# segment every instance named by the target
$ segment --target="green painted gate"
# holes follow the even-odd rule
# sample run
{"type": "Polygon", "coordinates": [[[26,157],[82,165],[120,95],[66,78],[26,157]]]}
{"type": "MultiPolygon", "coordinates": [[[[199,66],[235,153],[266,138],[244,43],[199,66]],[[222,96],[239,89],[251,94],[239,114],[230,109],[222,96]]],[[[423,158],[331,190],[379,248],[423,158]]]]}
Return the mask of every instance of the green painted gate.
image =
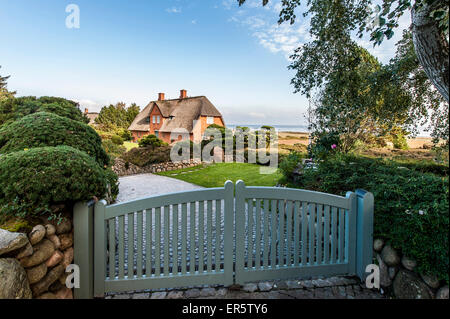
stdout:
{"type": "Polygon", "coordinates": [[[81,268],[81,287],[75,290],[75,298],[103,297],[104,293],[151,289],[185,287],[213,284],[228,285],[263,280],[296,278],[319,275],[357,275],[363,279],[366,265],[372,263],[373,195],[364,191],[348,192],[345,197],[303,190],[271,187],[248,187],[240,180],[235,187],[229,180],[224,187],[163,195],[107,206],[105,201],[76,205],[74,215],[75,237],[75,261],[81,268]]]}

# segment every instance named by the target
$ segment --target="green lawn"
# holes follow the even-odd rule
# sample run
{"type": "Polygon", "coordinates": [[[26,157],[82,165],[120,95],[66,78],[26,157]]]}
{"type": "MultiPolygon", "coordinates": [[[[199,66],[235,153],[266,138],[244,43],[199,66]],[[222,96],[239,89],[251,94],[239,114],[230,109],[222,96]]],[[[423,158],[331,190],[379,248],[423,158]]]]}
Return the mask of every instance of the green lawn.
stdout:
{"type": "Polygon", "coordinates": [[[216,163],[218,164],[202,165],[195,167],[159,173],[157,174],[178,179],[201,186],[209,188],[214,187],[222,187],[227,180],[235,182],[239,180],[243,180],[247,186],[275,186],[281,177],[281,173],[265,174],[261,174],[260,171],[261,166],[255,164],[235,163],[216,163]]]}
{"type": "Polygon", "coordinates": [[[125,142],[124,142],[123,146],[125,146],[127,150],[128,151],[134,148],[137,148],[138,147],[138,143],[135,143],[127,141],[125,142]]]}

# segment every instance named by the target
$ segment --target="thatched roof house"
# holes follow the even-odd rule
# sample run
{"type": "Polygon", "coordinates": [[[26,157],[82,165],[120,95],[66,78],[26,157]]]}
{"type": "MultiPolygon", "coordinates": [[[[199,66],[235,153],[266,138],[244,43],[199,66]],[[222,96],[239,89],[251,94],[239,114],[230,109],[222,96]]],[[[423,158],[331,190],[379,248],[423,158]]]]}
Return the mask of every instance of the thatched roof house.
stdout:
{"type": "Polygon", "coordinates": [[[139,113],[128,129],[132,132],[134,142],[145,136],[150,134],[154,134],[167,143],[171,143],[179,140],[183,137],[180,132],[186,132],[192,141],[200,141],[203,133],[208,126],[212,124],[216,124],[224,126],[224,121],[222,115],[212,103],[205,96],[187,97],[187,90],[181,90],[179,99],[175,99],[165,100],[165,93],[159,93],[158,101],[152,101],[139,113]]]}

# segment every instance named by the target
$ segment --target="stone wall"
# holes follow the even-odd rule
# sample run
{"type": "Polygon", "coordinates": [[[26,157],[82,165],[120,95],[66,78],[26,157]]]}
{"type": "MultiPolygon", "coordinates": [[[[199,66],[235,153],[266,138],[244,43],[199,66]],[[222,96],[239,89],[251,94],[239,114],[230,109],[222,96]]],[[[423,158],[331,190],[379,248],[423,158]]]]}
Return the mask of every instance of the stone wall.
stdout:
{"type": "Polygon", "coordinates": [[[201,164],[201,162],[191,160],[190,162],[176,163],[170,162],[153,164],[145,167],[140,167],[135,165],[131,163],[126,163],[122,158],[116,158],[112,170],[119,176],[124,176],[140,174],[151,173],[155,173],[169,171],[191,167],[193,167],[201,164]]]}
{"type": "Polygon", "coordinates": [[[374,249],[377,263],[380,270],[380,285],[384,293],[391,295],[396,298],[401,299],[449,299],[449,286],[432,276],[428,276],[415,272],[417,262],[407,256],[402,255],[396,250],[386,243],[381,239],[374,239],[374,249]]]}
{"type": "Polygon", "coordinates": [[[33,227],[29,233],[15,233],[0,229],[0,299],[73,299],[72,289],[67,288],[65,283],[68,273],[65,272],[66,267],[73,262],[74,251],[73,246],[73,229],[71,216],[65,216],[60,223],[49,221],[43,218],[41,223],[33,227]]]}

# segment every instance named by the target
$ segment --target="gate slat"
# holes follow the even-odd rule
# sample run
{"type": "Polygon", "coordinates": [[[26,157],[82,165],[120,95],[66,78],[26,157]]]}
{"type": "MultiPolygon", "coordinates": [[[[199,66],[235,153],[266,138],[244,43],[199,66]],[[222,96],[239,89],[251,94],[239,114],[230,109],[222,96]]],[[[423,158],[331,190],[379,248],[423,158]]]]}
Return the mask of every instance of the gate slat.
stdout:
{"type": "Polygon", "coordinates": [[[212,202],[210,199],[207,203],[207,271],[209,274],[212,270],[212,202]]]}
{"type": "Polygon", "coordinates": [[[324,262],[327,264],[331,263],[330,262],[330,206],[327,205],[325,208],[324,219],[324,262]]]}
{"type": "Polygon", "coordinates": [[[301,236],[302,238],[301,242],[302,248],[302,252],[301,263],[304,267],[307,263],[307,244],[308,246],[307,237],[308,216],[307,208],[308,209],[307,205],[308,206],[307,202],[302,202],[302,221],[301,219],[302,225],[302,232],[301,236]]]}
{"type": "Polygon", "coordinates": [[[278,231],[279,235],[279,246],[278,265],[280,266],[284,266],[285,245],[284,226],[285,206],[285,201],[283,200],[279,200],[278,203],[278,215],[279,227],[278,231]]]}
{"type": "Polygon", "coordinates": [[[178,264],[178,258],[179,244],[178,235],[179,225],[178,227],[179,221],[179,212],[180,204],[173,206],[173,227],[172,254],[173,265],[172,268],[172,274],[176,275],[179,271],[178,264]]]}
{"type": "Polygon", "coordinates": [[[292,264],[292,214],[293,204],[292,200],[287,202],[286,226],[287,238],[286,259],[286,265],[291,266],[292,264]]]}
{"type": "Polygon", "coordinates": [[[299,248],[300,244],[299,231],[299,222],[300,204],[297,200],[294,203],[294,262],[294,266],[298,266],[299,262],[299,248]]]}
{"type": "MultiPolygon", "coordinates": [[[[255,242],[256,249],[255,250],[255,265],[256,269],[260,269],[261,267],[261,200],[257,199],[255,203],[256,207],[256,214],[255,225],[256,229],[255,242]]],[[[249,199],[252,201],[253,203],[253,199],[249,199]]],[[[250,233],[249,236],[251,236],[250,233]]],[[[252,211],[253,213],[253,208],[252,211]]]]}
{"type": "Polygon", "coordinates": [[[315,212],[316,206],[314,203],[310,203],[309,206],[309,215],[310,213],[309,222],[309,263],[310,265],[314,264],[315,260],[314,261],[315,249],[315,222],[316,224],[315,217],[315,212]]]}
{"type": "Polygon", "coordinates": [[[199,230],[198,228],[199,236],[199,273],[203,273],[204,271],[204,234],[204,206],[205,202],[203,201],[199,201],[199,230]]]}
{"type": "Polygon", "coordinates": [[[264,241],[263,262],[263,267],[267,269],[269,262],[269,254],[268,256],[269,248],[269,238],[268,233],[269,225],[269,200],[265,199],[264,202],[264,241]]]}
{"type": "Polygon", "coordinates": [[[343,209],[339,209],[339,262],[342,263],[345,261],[344,258],[345,246],[344,248],[345,229],[344,213],[343,209]]]}
{"type": "Polygon", "coordinates": [[[136,264],[137,270],[137,276],[138,278],[142,277],[143,271],[142,273],[143,267],[142,268],[143,252],[143,212],[141,211],[137,213],[137,260],[136,264]]]}
{"type": "Polygon", "coordinates": [[[277,205],[277,200],[272,200],[271,203],[272,203],[271,208],[270,214],[271,218],[271,268],[274,269],[276,268],[276,260],[277,250],[276,245],[277,235],[277,231],[276,227],[277,227],[276,221],[277,205]]]}
{"type": "Polygon", "coordinates": [[[190,244],[189,265],[189,270],[191,274],[195,274],[196,259],[195,248],[196,244],[195,240],[196,228],[196,204],[195,202],[191,202],[189,212],[190,228],[189,233],[190,231],[190,244]]]}
{"type": "Polygon", "coordinates": [[[323,252],[322,254],[323,236],[323,229],[322,225],[323,221],[323,205],[318,205],[317,210],[317,250],[316,263],[318,264],[322,264],[323,252]]]}
{"type": "Polygon", "coordinates": [[[181,274],[186,274],[187,269],[186,262],[187,264],[186,258],[187,260],[187,204],[183,202],[182,207],[182,224],[181,253],[181,263],[182,261],[181,270],[181,274]]]}
{"type": "Polygon", "coordinates": [[[157,207],[155,210],[155,242],[156,240],[155,247],[155,276],[160,276],[161,272],[161,207],[157,207]]]}
{"type": "Polygon", "coordinates": [[[164,261],[163,270],[164,276],[168,276],[169,274],[169,244],[170,224],[169,222],[170,218],[170,213],[172,205],[170,206],[164,206],[163,210],[164,222],[164,254],[163,252],[164,256],[163,255],[164,261]]]}
{"type": "Polygon", "coordinates": [[[124,276],[124,271],[125,257],[124,244],[125,240],[124,233],[124,222],[125,216],[121,215],[123,216],[119,216],[118,221],[119,219],[118,228],[118,278],[123,280],[124,276]]]}
{"type": "Polygon", "coordinates": [[[146,277],[150,277],[152,274],[152,243],[153,245],[152,238],[152,209],[148,209],[147,211],[146,209],[146,271],[145,273],[146,277]]]}
{"type": "Polygon", "coordinates": [[[248,199],[247,202],[247,215],[248,219],[247,223],[248,227],[247,240],[247,265],[248,269],[253,267],[254,255],[254,251],[253,234],[254,224],[253,219],[254,221],[253,203],[253,199],[248,199]]]}
{"type": "Polygon", "coordinates": [[[220,238],[221,230],[221,200],[215,200],[215,215],[216,229],[215,236],[216,234],[215,246],[216,250],[215,251],[215,271],[218,272],[220,271],[221,253],[221,242],[220,238]]]}
{"type": "Polygon", "coordinates": [[[110,280],[115,278],[115,259],[116,251],[115,253],[116,243],[115,237],[116,233],[115,231],[116,227],[115,218],[109,220],[109,276],[110,280]]]}
{"type": "Polygon", "coordinates": [[[331,262],[332,264],[336,263],[336,259],[337,241],[337,233],[336,235],[337,229],[337,216],[336,207],[332,207],[332,217],[331,221],[332,225],[332,230],[331,249],[331,262]]]}
{"type": "Polygon", "coordinates": [[[130,279],[134,277],[134,212],[128,214],[128,253],[127,274],[127,278],[130,279]]]}

